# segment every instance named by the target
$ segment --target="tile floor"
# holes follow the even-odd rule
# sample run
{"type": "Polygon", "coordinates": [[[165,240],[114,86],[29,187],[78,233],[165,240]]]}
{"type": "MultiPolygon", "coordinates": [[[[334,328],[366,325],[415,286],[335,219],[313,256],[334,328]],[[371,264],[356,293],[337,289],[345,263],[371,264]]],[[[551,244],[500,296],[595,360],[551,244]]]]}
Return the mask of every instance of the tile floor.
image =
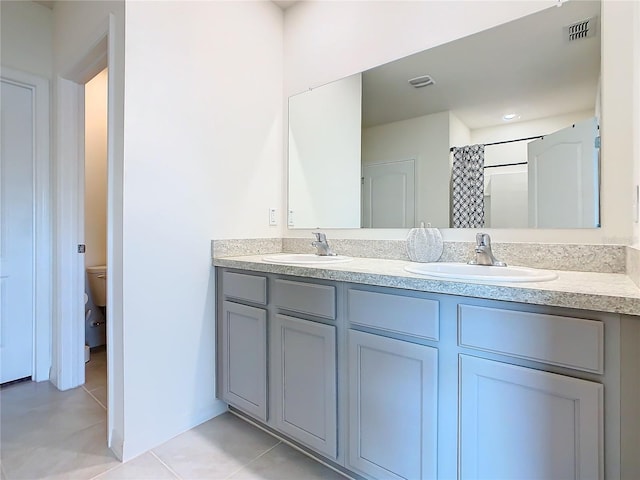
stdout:
{"type": "Polygon", "coordinates": [[[63,479],[68,480],[143,480],[182,479],[283,480],[344,479],[344,477],[314,461],[264,432],[228,413],[215,418],[178,436],[164,444],[124,464],[117,461],[106,445],[106,352],[92,352],[91,360],[86,366],[86,382],[84,386],[61,393],[48,382],[26,382],[9,386],[0,390],[0,462],[1,480],[63,479]]]}

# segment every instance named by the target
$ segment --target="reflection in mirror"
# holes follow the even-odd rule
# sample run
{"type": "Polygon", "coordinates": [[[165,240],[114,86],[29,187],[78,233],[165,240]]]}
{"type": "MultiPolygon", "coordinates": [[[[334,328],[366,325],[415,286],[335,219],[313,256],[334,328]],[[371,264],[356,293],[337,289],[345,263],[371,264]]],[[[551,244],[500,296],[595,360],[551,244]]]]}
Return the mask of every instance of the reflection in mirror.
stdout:
{"type": "Polygon", "coordinates": [[[597,0],[566,3],[456,41],[421,52],[290,98],[289,127],[289,226],[296,228],[412,227],[424,222],[436,227],[553,228],[591,228],[599,226],[599,154],[600,4],[597,0]],[[361,122],[354,126],[356,99],[348,99],[347,91],[359,96],[361,86],[361,122]],[[345,92],[334,99],[323,90],[345,92]],[[321,98],[312,105],[311,96],[321,98]],[[341,145],[348,145],[346,154],[341,145]]]}
{"type": "Polygon", "coordinates": [[[361,76],[358,74],[293,97],[289,101],[289,164],[289,210],[288,225],[297,227],[312,228],[329,225],[333,228],[358,228],[360,223],[361,93],[361,76]]]}

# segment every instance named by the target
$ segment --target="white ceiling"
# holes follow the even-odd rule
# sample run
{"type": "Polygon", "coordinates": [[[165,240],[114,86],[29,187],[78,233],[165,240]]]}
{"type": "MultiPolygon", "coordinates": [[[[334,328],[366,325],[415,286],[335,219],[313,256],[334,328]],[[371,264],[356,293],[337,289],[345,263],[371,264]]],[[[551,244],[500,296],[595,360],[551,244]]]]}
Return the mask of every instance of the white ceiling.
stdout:
{"type": "Polygon", "coordinates": [[[34,2],[46,7],[50,9],[53,9],[54,5],[54,0],[34,0],[34,2]]]}
{"type": "Polygon", "coordinates": [[[287,9],[299,1],[297,0],[272,0],[276,5],[280,7],[283,11],[287,9]]]}
{"type": "MultiPolygon", "coordinates": [[[[284,11],[299,1],[300,0],[271,0],[284,11]]],[[[42,5],[48,8],[53,9],[54,4],[54,0],[33,0],[34,2],[42,5]]]]}
{"type": "Polygon", "coordinates": [[[433,113],[451,110],[471,129],[500,124],[504,113],[517,112],[522,121],[594,108],[600,68],[600,46],[599,23],[597,37],[578,40],[570,43],[563,38],[563,26],[600,14],[600,3],[596,1],[572,1],[459,40],[375,68],[363,74],[363,126],[372,126],[433,113]],[[408,84],[408,79],[426,74],[431,75],[436,85],[415,89],[408,84]]]}

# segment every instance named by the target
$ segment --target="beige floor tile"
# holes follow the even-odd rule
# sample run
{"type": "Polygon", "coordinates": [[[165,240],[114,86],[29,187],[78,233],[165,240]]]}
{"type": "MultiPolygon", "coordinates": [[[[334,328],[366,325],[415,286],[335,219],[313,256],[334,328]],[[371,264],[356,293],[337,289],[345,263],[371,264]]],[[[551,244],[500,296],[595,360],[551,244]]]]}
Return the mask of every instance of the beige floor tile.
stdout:
{"type": "Polygon", "coordinates": [[[262,456],[250,463],[241,470],[229,477],[230,480],[297,480],[301,479],[308,480],[343,480],[346,478],[285,444],[280,444],[262,456]]]}
{"type": "MultiPolygon", "coordinates": [[[[81,387],[64,392],[56,391],[58,395],[46,393],[50,401],[30,409],[26,409],[12,402],[5,402],[5,398],[2,399],[2,414],[0,418],[0,440],[2,447],[0,455],[7,474],[11,478],[6,462],[13,457],[24,453],[53,445],[75,433],[102,422],[106,421],[106,411],[85,391],[81,387]]],[[[24,398],[27,405],[31,400],[28,396],[24,398]]]]}
{"type": "Polygon", "coordinates": [[[106,410],[108,401],[107,391],[107,387],[100,387],[90,391],[90,393],[106,410]]]}
{"type": "Polygon", "coordinates": [[[11,480],[88,480],[118,465],[118,461],[106,445],[106,421],[84,429],[69,436],[61,438],[47,446],[41,446],[31,449],[24,449],[17,454],[3,461],[3,467],[7,476],[11,480]]]}
{"type": "Polygon", "coordinates": [[[168,469],[151,453],[146,453],[99,476],[94,480],[174,480],[178,478],[168,469]]]}
{"type": "Polygon", "coordinates": [[[9,415],[14,416],[44,405],[62,402],[75,395],[75,390],[68,390],[64,392],[59,391],[55,386],[48,381],[40,382],[34,382],[30,381],[15,384],[5,387],[0,390],[0,414],[4,416],[9,415]]]}
{"type": "Polygon", "coordinates": [[[91,352],[90,361],[85,364],[85,382],[84,386],[87,390],[91,391],[97,388],[106,388],[107,384],[107,379],[106,350],[100,350],[92,353],[91,352]]]}
{"type": "Polygon", "coordinates": [[[247,423],[230,414],[226,413],[207,422],[175,438],[153,450],[156,455],[183,479],[224,479],[280,442],[276,439],[247,423]]]}

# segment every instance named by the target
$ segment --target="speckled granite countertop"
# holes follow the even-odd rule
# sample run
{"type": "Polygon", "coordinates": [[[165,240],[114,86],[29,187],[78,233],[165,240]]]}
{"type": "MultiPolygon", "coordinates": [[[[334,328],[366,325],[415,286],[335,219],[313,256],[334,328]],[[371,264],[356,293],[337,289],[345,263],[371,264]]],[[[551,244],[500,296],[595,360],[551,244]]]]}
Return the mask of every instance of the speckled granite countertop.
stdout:
{"type": "Polygon", "coordinates": [[[555,280],[544,282],[494,283],[432,279],[405,271],[404,267],[411,263],[406,261],[370,258],[354,258],[351,262],[314,266],[283,265],[264,262],[261,254],[235,257],[213,258],[213,266],[243,269],[251,271],[348,282],[470,297],[509,301],[531,304],[563,307],[640,316],[640,289],[626,274],[556,271],[559,277],[555,280]]]}

